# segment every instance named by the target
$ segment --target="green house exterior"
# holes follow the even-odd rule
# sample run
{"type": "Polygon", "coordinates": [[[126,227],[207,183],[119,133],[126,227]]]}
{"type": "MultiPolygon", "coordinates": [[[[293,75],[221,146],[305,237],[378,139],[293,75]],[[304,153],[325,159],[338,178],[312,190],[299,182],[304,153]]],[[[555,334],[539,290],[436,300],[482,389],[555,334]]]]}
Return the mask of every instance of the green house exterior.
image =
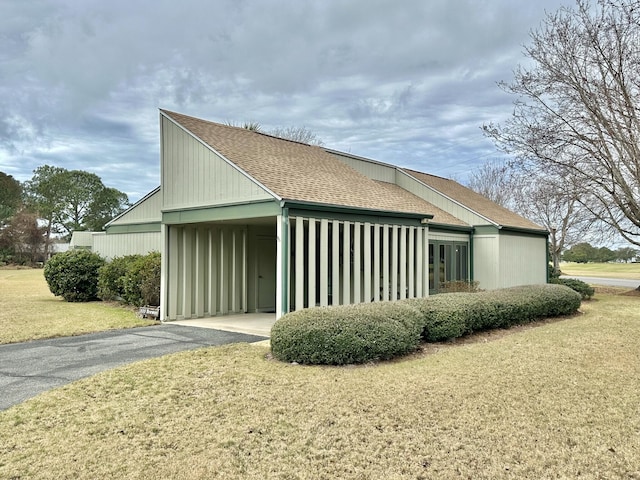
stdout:
{"type": "Polygon", "coordinates": [[[127,243],[145,251],[155,241],[162,253],[161,320],[173,320],[252,312],[274,312],[277,318],[288,312],[308,307],[383,301],[426,296],[438,292],[443,282],[476,280],[485,289],[547,282],[547,231],[453,181],[316,146],[302,144],[243,129],[210,122],[161,109],[161,186],[107,225],[97,250],[114,257],[127,243]]]}

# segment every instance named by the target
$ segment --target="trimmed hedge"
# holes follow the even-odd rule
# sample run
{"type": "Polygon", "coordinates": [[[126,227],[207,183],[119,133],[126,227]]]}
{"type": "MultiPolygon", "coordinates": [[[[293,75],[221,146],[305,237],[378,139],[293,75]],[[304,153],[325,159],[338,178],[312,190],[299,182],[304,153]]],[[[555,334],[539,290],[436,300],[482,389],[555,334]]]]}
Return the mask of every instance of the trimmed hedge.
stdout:
{"type": "Polygon", "coordinates": [[[397,302],[380,302],[382,303],[315,308],[300,310],[285,315],[274,324],[271,331],[271,349],[275,357],[283,361],[307,364],[325,364],[338,365],[358,363],[387,359],[406,354],[416,349],[420,342],[422,327],[420,311],[408,304],[397,302]]]}
{"type": "Polygon", "coordinates": [[[98,272],[105,262],[100,256],[87,250],[72,250],[57,254],[47,261],[44,268],[44,275],[50,290],[55,296],[62,296],[67,302],[85,302],[97,299],[98,281],[98,272]]]}
{"type": "Polygon", "coordinates": [[[549,283],[564,285],[570,288],[575,291],[581,295],[582,299],[590,299],[595,293],[595,289],[585,282],[577,279],[569,278],[551,278],[549,283]]]}
{"type": "Polygon", "coordinates": [[[309,364],[329,364],[338,365],[388,359],[408,353],[416,349],[421,339],[432,342],[456,338],[475,331],[497,328],[506,328],[541,318],[571,314],[577,312],[581,302],[580,295],[564,285],[547,284],[511,288],[474,293],[452,293],[435,295],[427,298],[365,304],[307,309],[289,313],[275,323],[271,332],[271,346],[274,357],[282,361],[309,364]]]}

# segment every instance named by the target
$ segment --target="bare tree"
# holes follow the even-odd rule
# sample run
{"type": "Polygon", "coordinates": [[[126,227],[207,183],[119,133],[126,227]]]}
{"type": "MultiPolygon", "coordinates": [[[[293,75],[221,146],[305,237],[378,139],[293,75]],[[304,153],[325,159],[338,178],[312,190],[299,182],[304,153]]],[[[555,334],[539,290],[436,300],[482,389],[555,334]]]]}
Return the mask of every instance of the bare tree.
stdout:
{"type": "Polygon", "coordinates": [[[322,146],[324,143],[316,134],[304,126],[300,127],[295,127],[278,127],[268,132],[269,134],[277,137],[311,145],[322,146]]]}
{"type": "Polygon", "coordinates": [[[494,160],[483,165],[471,173],[469,184],[470,188],[505,207],[509,208],[535,223],[546,228],[550,232],[549,245],[554,271],[559,272],[560,257],[563,250],[595,234],[594,226],[597,222],[596,217],[580,203],[578,190],[569,182],[556,176],[545,175],[540,172],[518,169],[512,165],[494,160]]]}
{"type": "Polygon", "coordinates": [[[513,198],[513,184],[509,166],[505,163],[498,160],[493,160],[482,165],[475,170],[471,171],[469,177],[468,187],[487,198],[508,209],[513,198]]]}
{"type": "Polygon", "coordinates": [[[226,125],[234,127],[242,128],[259,133],[265,133],[272,136],[310,145],[321,146],[325,143],[313,132],[304,126],[298,127],[293,126],[287,127],[278,127],[268,131],[264,131],[262,127],[259,123],[253,121],[238,123],[231,121],[227,121],[226,125]]]}
{"type": "Polygon", "coordinates": [[[231,121],[227,121],[225,125],[229,126],[246,129],[247,130],[257,132],[259,133],[262,132],[262,126],[257,122],[252,121],[240,123],[238,123],[231,121]]]}
{"type": "Polygon", "coordinates": [[[499,149],[512,155],[520,164],[533,166],[549,175],[567,179],[577,188],[576,201],[598,218],[615,229],[629,242],[640,246],[640,0],[599,0],[594,7],[585,0],[578,0],[575,8],[563,8],[548,15],[539,29],[531,33],[531,44],[525,47],[525,55],[531,61],[532,67],[519,66],[515,71],[513,83],[500,85],[507,92],[517,97],[512,118],[501,125],[491,124],[483,126],[485,134],[493,139],[499,149]]]}
{"type": "Polygon", "coordinates": [[[528,172],[521,172],[515,176],[513,205],[515,210],[524,217],[548,229],[550,233],[549,242],[550,253],[555,273],[559,272],[559,264],[561,255],[564,250],[582,241],[586,238],[604,234],[604,230],[599,229],[597,234],[594,226],[599,223],[597,219],[580,201],[580,195],[575,186],[565,180],[555,177],[533,176],[528,172]]]}

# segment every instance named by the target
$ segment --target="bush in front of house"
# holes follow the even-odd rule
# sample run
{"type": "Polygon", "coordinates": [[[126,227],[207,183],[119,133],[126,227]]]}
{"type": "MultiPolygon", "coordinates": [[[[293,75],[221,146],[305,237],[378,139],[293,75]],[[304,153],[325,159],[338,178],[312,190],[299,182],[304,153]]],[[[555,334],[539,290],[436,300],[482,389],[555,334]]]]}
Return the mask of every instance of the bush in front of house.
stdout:
{"type": "Polygon", "coordinates": [[[545,284],[514,287],[474,293],[459,293],[441,294],[421,299],[406,300],[422,312],[424,329],[422,334],[425,341],[432,342],[456,338],[469,333],[498,328],[504,328],[527,323],[542,318],[574,314],[581,305],[581,296],[571,289],[562,285],[545,284]]]}
{"type": "Polygon", "coordinates": [[[271,329],[271,347],[273,356],[282,361],[309,364],[343,365],[390,359],[413,351],[419,346],[422,328],[420,312],[410,304],[398,302],[382,302],[378,303],[313,308],[292,312],[279,319],[271,329]]]}
{"type": "Polygon", "coordinates": [[[549,283],[563,285],[568,287],[575,291],[581,295],[582,299],[589,299],[593,296],[595,292],[594,288],[585,282],[577,279],[567,278],[554,278],[550,279],[549,283]]]}
{"type": "Polygon", "coordinates": [[[544,284],[473,293],[461,292],[435,295],[426,298],[376,303],[306,309],[287,314],[274,323],[271,333],[271,346],[274,357],[283,361],[307,364],[329,364],[338,365],[388,359],[411,352],[417,347],[421,338],[428,342],[442,341],[459,337],[470,333],[489,329],[506,328],[542,318],[574,314],[580,306],[581,298],[578,293],[563,285],[544,284]]]}
{"type": "Polygon", "coordinates": [[[98,284],[98,297],[103,300],[122,300],[124,293],[124,278],[133,262],[140,258],[140,255],[126,255],[128,256],[115,257],[100,268],[98,284]]]}
{"type": "Polygon", "coordinates": [[[114,258],[100,269],[99,290],[99,296],[104,300],[121,300],[125,303],[136,306],[149,305],[159,305],[160,295],[160,282],[161,256],[159,252],[152,252],[146,255],[131,255],[114,258]]]}
{"type": "Polygon", "coordinates": [[[44,266],[44,275],[50,290],[55,296],[62,296],[67,302],[85,302],[97,299],[99,269],[104,265],[105,260],[97,254],[86,250],[73,250],[54,255],[44,266]]]}

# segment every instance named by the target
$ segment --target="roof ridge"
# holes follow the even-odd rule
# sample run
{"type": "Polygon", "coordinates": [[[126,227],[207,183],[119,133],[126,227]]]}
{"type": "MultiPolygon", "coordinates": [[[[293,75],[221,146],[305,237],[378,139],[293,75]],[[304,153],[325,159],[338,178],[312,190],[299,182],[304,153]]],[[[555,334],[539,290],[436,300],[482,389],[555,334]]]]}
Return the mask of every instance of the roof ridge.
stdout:
{"type": "Polygon", "coordinates": [[[270,133],[257,130],[253,130],[239,126],[222,123],[196,117],[178,112],[160,108],[160,111],[170,115],[175,115],[185,117],[193,120],[220,127],[257,134],[267,137],[309,147],[322,147],[290,139],[277,136],[270,133]]]}

